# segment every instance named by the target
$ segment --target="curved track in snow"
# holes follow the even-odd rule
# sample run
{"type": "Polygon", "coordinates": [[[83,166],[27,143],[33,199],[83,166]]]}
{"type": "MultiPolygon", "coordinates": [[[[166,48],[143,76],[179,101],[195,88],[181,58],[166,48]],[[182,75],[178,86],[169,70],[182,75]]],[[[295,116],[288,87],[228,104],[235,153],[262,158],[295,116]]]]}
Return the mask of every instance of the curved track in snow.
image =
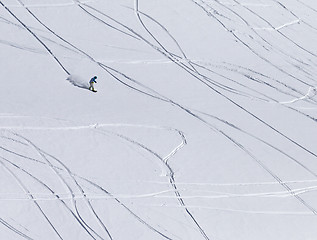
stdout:
{"type": "MultiPolygon", "coordinates": [[[[11,207],[15,203],[24,211],[28,208],[43,229],[35,233],[34,226],[4,209],[0,211],[0,224],[4,237],[13,236],[22,239],[40,239],[50,235],[54,239],[67,239],[78,235],[84,239],[118,239],[126,228],[132,239],[230,239],[246,239],[245,229],[241,222],[247,222],[259,231],[251,236],[262,240],[266,233],[260,231],[264,223],[274,230],[272,216],[277,217],[282,230],[291,229],[286,235],[290,238],[296,235],[296,226],[287,226],[293,222],[304,222],[309,217],[312,221],[304,226],[307,237],[312,237],[317,211],[316,199],[317,153],[314,146],[317,120],[316,76],[317,72],[317,53],[308,40],[317,38],[317,26],[313,19],[317,17],[317,7],[313,2],[272,0],[249,3],[237,0],[227,2],[215,0],[158,1],[88,1],[26,2],[22,0],[13,5],[0,0],[0,25],[29,37],[25,42],[15,39],[0,37],[0,48],[19,51],[31,58],[41,57],[47,61],[48,70],[39,70],[48,73],[53,65],[66,77],[86,68],[110,82],[101,82],[100,86],[109,92],[99,90],[93,101],[99,106],[96,114],[90,109],[79,113],[87,120],[79,121],[77,106],[72,101],[82,89],[75,89],[65,103],[74,106],[74,116],[64,113],[67,120],[31,116],[4,114],[0,107],[0,169],[6,192],[0,192],[0,201],[11,207]],[[103,37],[84,36],[85,31],[90,32],[89,25],[103,37]],[[49,19],[54,15],[64,20],[65,27],[49,19]],[[238,227],[230,229],[224,224],[229,219],[238,227]],[[68,23],[79,28],[69,32],[68,23]],[[227,46],[236,56],[225,52],[227,46]],[[121,107],[115,111],[110,107],[117,105],[121,107]],[[112,122],[122,118],[124,123],[112,122]],[[219,44],[219,52],[212,44],[219,44]],[[81,142],[86,145],[78,149],[81,142]]],[[[82,99],[91,101],[92,97],[83,91],[82,99]]]]}

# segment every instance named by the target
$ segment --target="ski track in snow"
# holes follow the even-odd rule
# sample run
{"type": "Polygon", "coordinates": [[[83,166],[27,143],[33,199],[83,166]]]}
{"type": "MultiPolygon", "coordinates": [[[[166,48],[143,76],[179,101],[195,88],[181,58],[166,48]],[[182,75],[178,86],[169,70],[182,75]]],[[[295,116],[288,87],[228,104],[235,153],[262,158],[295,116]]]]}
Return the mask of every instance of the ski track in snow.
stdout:
{"type": "MultiPolygon", "coordinates": [[[[76,4],[78,4],[74,2],[70,1],[68,3],[64,3],[50,4],[25,4],[24,3],[24,7],[32,8],[36,8],[51,7],[63,7],[72,6],[76,4]]],[[[96,1],[97,0],[90,0],[86,1],[78,1],[78,2],[83,4],[86,3],[92,3],[96,1]]],[[[9,4],[6,6],[14,8],[19,8],[23,7],[23,6],[19,5],[15,5],[9,4]]]]}
{"type": "MultiPolygon", "coordinates": [[[[93,200],[100,199],[127,199],[150,198],[163,198],[177,199],[181,197],[173,196],[169,195],[169,193],[175,193],[175,190],[169,189],[168,190],[157,192],[141,194],[134,195],[116,194],[109,195],[105,194],[93,194],[86,192],[82,192],[82,194],[78,194],[74,193],[70,195],[71,194],[65,193],[54,193],[54,195],[41,193],[32,193],[26,190],[25,194],[0,194],[0,201],[31,201],[54,201],[80,199],[89,199],[93,200]],[[55,197],[58,196],[58,199],[55,197]]],[[[295,195],[299,195],[311,192],[317,191],[317,186],[293,189],[293,194],[291,194],[287,191],[277,192],[268,192],[252,193],[242,194],[226,192],[220,192],[209,190],[198,190],[187,188],[181,188],[178,190],[185,195],[180,198],[186,199],[199,198],[203,199],[240,198],[282,198],[291,197],[295,195]],[[197,192],[202,192],[205,194],[199,193],[197,192]]],[[[206,184],[185,184],[188,185],[196,186],[200,185],[214,187],[213,183],[210,185],[206,184]]],[[[223,186],[230,186],[230,184],[222,185],[223,186]]],[[[302,183],[304,181],[298,181],[302,183]]],[[[246,186],[247,184],[243,185],[246,186]]]]}
{"type": "MultiPolygon", "coordinates": [[[[11,160],[0,155],[0,164],[10,177],[15,180],[24,194],[0,194],[0,201],[30,201],[58,239],[64,239],[57,225],[55,226],[49,215],[41,206],[42,202],[55,201],[72,216],[73,221],[92,239],[113,239],[112,233],[94,206],[92,200],[106,201],[111,200],[124,209],[138,222],[157,235],[165,239],[173,239],[174,234],[144,219],[127,204],[122,203],[124,199],[175,199],[175,205],[140,205],[146,207],[181,208],[192,223],[191,227],[195,228],[204,239],[213,239],[213,231],[204,227],[195,216],[195,209],[248,214],[287,215],[317,215],[316,205],[305,201],[305,195],[316,191],[317,173],[291,154],[256,135],[219,117],[190,108],[170,98],[141,82],[112,67],[111,63],[122,63],[122,61],[102,60],[96,58],[54,31],[37,17],[33,9],[53,7],[71,7],[78,8],[85,14],[96,20],[100,24],[112,29],[127,37],[143,43],[164,58],[153,62],[139,60],[123,62],[128,64],[170,63],[207,88],[213,94],[219,95],[226,101],[264,126],[266,130],[274,132],[294,147],[316,159],[317,155],[315,149],[309,149],[236,101],[231,96],[237,96],[268,103],[273,103],[315,122],[316,118],[297,107],[292,107],[296,103],[306,103],[316,108],[316,73],[309,66],[316,68],[317,53],[307,48],[288,36],[286,30],[303,24],[314,32],[316,28],[279,1],[273,0],[270,5],[245,3],[234,0],[230,3],[205,0],[188,0],[195,8],[199,8],[211,21],[215,21],[249,52],[285,76],[299,83],[302,87],[297,89],[291,84],[249,68],[228,63],[216,63],[188,58],[186,51],[166,27],[148,13],[142,11],[142,1],[134,0],[134,6],[130,8],[148,37],[131,28],[94,7],[91,1],[72,1],[68,3],[46,4],[24,4],[22,0],[18,0],[19,5],[5,4],[0,1],[3,8],[27,31],[39,42],[43,49],[37,49],[1,39],[0,44],[39,54],[48,53],[67,75],[71,74],[62,56],[57,55],[47,42],[53,42],[55,46],[70,51],[93,62],[108,75],[133,91],[174,106],[209,129],[212,134],[217,134],[226,140],[230,145],[238,148],[254,161],[275,180],[274,182],[252,183],[213,183],[179,182],[171,164],[172,158],[188,144],[186,136],[181,130],[167,127],[112,123],[66,126],[10,126],[0,125],[0,138],[31,149],[38,157],[31,157],[0,145],[0,153],[7,153],[12,159],[16,158],[35,163],[40,167],[49,167],[64,191],[57,192],[46,183],[46,179],[39,179],[28,170],[11,160]],[[110,193],[102,186],[73,172],[59,159],[44,150],[23,135],[23,131],[90,131],[99,135],[110,135],[135,148],[150,154],[160,166],[163,173],[167,176],[170,187],[162,191],[139,194],[110,193]],[[293,198],[305,207],[306,211],[301,212],[271,211],[216,208],[210,206],[186,204],[186,200],[195,199],[234,199],[236,198],[293,198]],[[284,156],[292,163],[296,163],[298,168],[304,169],[313,180],[284,181],[254,153],[227,130],[234,129],[284,156]],[[113,130],[106,130],[123,127],[162,130],[178,135],[180,143],[172,148],[167,155],[157,152],[141,142],[113,130]],[[293,16],[292,20],[276,26],[268,19],[258,13],[254,8],[270,8],[274,6],[293,16]],[[254,185],[259,187],[265,185],[281,185],[284,191],[262,191],[243,193],[213,190],[214,187],[254,187],[254,185]],[[42,31],[51,34],[52,38],[45,38],[38,34],[40,30],[35,30],[16,15],[15,10],[24,7],[30,16],[43,27],[42,31]],[[288,52],[262,32],[272,31],[303,54],[304,58],[288,52]],[[158,40],[157,33],[149,30],[146,21],[157,26],[174,44],[174,48],[169,48],[158,40]],[[299,69],[306,77],[305,82],[302,75],[288,72],[287,68],[269,58],[266,52],[279,56],[292,66],[299,69]],[[45,192],[32,192],[21,177],[21,173],[38,183],[45,192]],[[260,21],[266,27],[254,27],[250,20],[239,12],[240,7],[260,21]],[[264,94],[258,87],[268,88],[283,95],[284,99],[294,99],[287,101],[278,99],[272,94],[264,94]],[[86,219],[82,213],[83,205],[79,205],[78,201],[83,202],[86,210],[99,227],[91,226],[91,219],[86,219]],[[233,78],[231,73],[256,83],[256,88],[233,78]],[[294,187],[294,184],[310,184],[305,187],[294,187]],[[96,190],[99,194],[90,192],[86,185],[96,190]],[[205,186],[204,190],[195,190],[196,186],[205,186]],[[303,92],[303,88],[308,89],[308,93],[303,92]],[[215,120],[221,126],[214,124],[215,120]],[[245,29],[249,29],[248,36],[245,29]]],[[[35,239],[24,229],[4,218],[0,217],[0,224],[14,233],[26,239],[35,239]]],[[[315,12],[317,10],[298,0],[295,1],[315,12]]],[[[0,118],[19,118],[19,116],[5,115],[0,118]]],[[[148,184],[166,184],[166,182],[148,182],[148,184]]]]}
{"type": "MultiPolygon", "coordinates": [[[[118,195],[114,195],[104,190],[103,191],[107,194],[100,198],[89,197],[90,194],[84,191],[83,187],[79,184],[77,179],[85,179],[73,173],[59,160],[55,157],[45,152],[35,145],[30,140],[15,132],[23,129],[21,129],[14,127],[9,127],[7,128],[2,128],[3,131],[11,133],[14,136],[8,137],[0,136],[1,137],[19,144],[27,145],[35,150],[40,156],[41,160],[34,159],[9,150],[2,147],[0,149],[15,156],[21,157],[30,161],[36,162],[41,165],[45,165],[50,167],[66,190],[69,192],[68,197],[64,197],[65,194],[60,194],[56,193],[52,190],[44,183],[45,179],[43,180],[36,179],[31,173],[16,165],[9,160],[0,156],[1,159],[12,165],[19,170],[24,172],[39,182],[46,188],[50,189],[51,193],[49,195],[51,200],[62,202],[65,207],[71,212],[75,219],[90,236],[95,240],[97,236],[100,240],[105,238],[100,235],[91,227],[86,222],[81,216],[80,211],[77,207],[76,200],[84,200],[87,206],[95,217],[110,239],[112,238],[110,233],[94,209],[90,201],[94,199],[111,199],[116,201],[138,220],[152,230],[166,239],[171,239],[145,222],[119,200],[127,197],[118,195]],[[77,186],[77,189],[73,189],[64,176],[65,171],[77,186]],[[66,205],[65,200],[71,200],[71,206],[66,205]],[[80,191],[80,195],[74,193],[80,191]],[[48,160],[50,157],[53,161],[48,160]]],[[[186,140],[183,133],[176,129],[154,126],[150,126],[126,124],[97,124],[85,126],[70,127],[32,128],[25,128],[24,130],[34,130],[47,131],[58,130],[56,131],[89,130],[94,131],[101,135],[105,133],[100,129],[107,127],[121,127],[144,128],[155,129],[174,132],[178,133],[182,139],[182,143],[177,146],[165,157],[161,157],[155,152],[144,145],[125,136],[114,132],[106,132],[113,135],[137,146],[154,155],[154,157],[159,158],[166,167],[167,165],[167,161],[181,149],[186,144],[186,140]]],[[[13,172],[7,168],[3,161],[0,161],[1,164],[16,178],[25,191],[27,197],[35,203],[60,239],[63,239],[54,226],[49,220],[46,214],[42,210],[38,202],[44,200],[37,197],[27,189],[13,172]]],[[[95,183],[85,180],[89,183],[101,189],[103,189],[95,183]]],[[[168,175],[172,174],[171,170],[168,166],[168,175]]],[[[10,201],[15,199],[9,198],[5,201],[10,201]]]]}

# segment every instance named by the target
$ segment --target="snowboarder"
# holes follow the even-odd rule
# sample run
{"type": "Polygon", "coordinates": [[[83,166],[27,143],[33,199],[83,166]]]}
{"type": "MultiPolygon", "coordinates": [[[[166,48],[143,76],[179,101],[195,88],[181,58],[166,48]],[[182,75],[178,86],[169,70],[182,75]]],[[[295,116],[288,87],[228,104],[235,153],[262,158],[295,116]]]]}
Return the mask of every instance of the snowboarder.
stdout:
{"type": "Polygon", "coordinates": [[[96,92],[96,90],[94,88],[94,83],[97,83],[96,78],[97,80],[97,76],[95,76],[92,78],[91,79],[89,82],[90,86],[89,85],[89,90],[94,91],[92,92],[96,92]]]}

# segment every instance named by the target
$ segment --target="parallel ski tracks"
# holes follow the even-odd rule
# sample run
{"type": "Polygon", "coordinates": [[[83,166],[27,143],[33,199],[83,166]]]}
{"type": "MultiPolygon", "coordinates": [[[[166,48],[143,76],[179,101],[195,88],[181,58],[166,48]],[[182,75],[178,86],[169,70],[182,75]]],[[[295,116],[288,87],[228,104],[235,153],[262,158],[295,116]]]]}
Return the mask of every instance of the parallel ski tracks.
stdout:
{"type": "MultiPolygon", "coordinates": [[[[0,163],[6,170],[16,181],[26,194],[32,201],[36,206],[44,217],[58,237],[59,239],[63,239],[62,237],[53,224],[40,206],[38,202],[36,201],[31,193],[20,178],[16,175],[6,166],[2,160],[0,160],[0,163]]],[[[5,158],[0,157],[1,159],[6,160],[5,158]]]]}
{"type": "MultiPolygon", "coordinates": [[[[38,182],[45,188],[49,190],[54,198],[62,203],[71,213],[76,220],[89,235],[93,239],[107,239],[100,235],[92,228],[91,228],[81,216],[79,211],[76,205],[76,201],[74,193],[74,189],[72,189],[59,172],[65,172],[76,184],[81,193],[82,197],[87,203],[91,211],[92,215],[94,215],[102,227],[107,232],[109,240],[113,238],[94,209],[86,193],[76,179],[76,178],[84,181],[104,192],[112,199],[118,203],[143,225],[160,235],[165,239],[172,239],[146,222],[144,220],[131,210],[116,197],[102,187],[87,179],[72,173],[62,162],[52,155],[43,151],[28,139],[21,135],[11,130],[6,130],[21,140],[10,137],[6,139],[16,142],[16,143],[25,145],[25,143],[34,149],[41,157],[43,161],[40,160],[36,163],[44,164],[50,167],[56,174],[61,181],[66,187],[71,197],[73,209],[70,208],[61,197],[57,194],[46,184],[21,167],[20,167],[9,160],[0,156],[0,158],[7,162],[17,169],[23,172],[38,182]],[[60,167],[53,164],[48,158],[54,159],[54,162],[61,166],[60,167]]],[[[144,145],[122,135],[106,131],[111,134],[112,134],[119,138],[123,139],[149,152],[156,157],[162,158],[155,152],[144,145]]],[[[183,143],[175,148],[167,158],[168,158],[175,154],[185,143],[184,134],[175,129],[157,128],[161,129],[178,132],[183,139],[183,143]]],[[[3,148],[3,150],[9,151],[10,154],[27,159],[27,160],[34,161],[34,159],[29,157],[18,154],[3,148]]],[[[26,190],[26,195],[30,197],[38,205],[38,200],[34,198],[31,192],[26,190]]],[[[85,129],[90,129],[97,132],[99,134],[105,134],[106,132],[95,128],[88,127],[85,129]]],[[[84,128],[76,128],[78,131],[84,128]]],[[[162,164],[167,164],[166,162],[162,162],[162,164]]]]}
{"type": "MultiPolygon", "coordinates": [[[[167,239],[172,239],[158,231],[156,229],[149,225],[134,213],[126,206],[116,197],[111,194],[106,190],[98,185],[94,183],[89,180],[82,178],[62,168],[53,165],[54,168],[61,171],[67,171],[67,173],[72,175],[73,177],[77,177],[91,184],[97,188],[101,190],[114,199],[122,206],[134,216],[140,222],[167,239]]],[[[255,161],[259,161],[260,165],[274,176],[274,177],[280,184],[286,188],[288,192],[309,208],[309,206],[302,198],[298,196],[297,191],[290,189],[286,183],[284,182],[270,170],[262,163],[253,156],[255,161]]],[[[125,140],[147,151],[155,157],[160,159],[161,162],[164,163],[164,158],[159,155],[152,150],[148,148],[144,145],[122,135],[113,132],[112,134],[116,135],[116,136],[125,140]]],[[[185,211],[189,214],[192,213],[188,210],[192,206],[186,207],[184,200],[179,193],[179,192],[174,179],[172,171],[171,174],[170,183],[174,186],[175,190],[175,194],[181,206],[183,206],[185,211]]],[[[86,224],[81,223],[82,219],[78,218],[78,214],[74,213],[65,203],[62,199],[51,190],[53,196],[56,196],[56,199],[64,204],[73,214],[79,223],[84,224],[81,226],[85,227],[86,224]]],[[[253,155],[245,149],[241,144],[237,142],[220,130],[213,127],[213,129],[219,132],[228,138],[240,147],[249,154],[253,155]]],[[[38,151],[41,151],[41,153],[53,158],[54,157],[36,147],[38,151]]],[[[33,178],[36,179],[36,178],[19,167],[15,165],[15,167],[21,170],[26,173],[33,178]]],[[[10,138],[14,141],[18,143],[22,143],[24,142],[18,139],[10,138]]],[[[228,125],[238,129],[237,127],[229,123],[225,123],[228,125]]],[[[95,127],[95,131],[102,133],[104,133],[95,127]]],[[[186,138],[184,138],[182,145],[186,144],[186,138]]],[[[44,164],[48,165],[48,162],[43,161],[44,164]]],[[[311,210],[314,211],[314,209],[310,207],[311,210]]],[[[180,135],[183,136],[183,135],[180,131],[180,135]]],[[[174,149],[171,153],[176,151],[174,149]]],[[[25,141],[29,142],[22,137],[25,141]]],[[[173,170],[169,167],[170,171],[173,170]]],[[[84,128],[78,128],[79,130],[84,128]]],[[[16,136],[22,136],[14,134],[16,136]]],[[[43,183],[44,186],[48,187],[43,183]]],[[[107,131],[108,135],[110,133],[107,131]]],[[[38,183],[40,181],[37,179],[38,183]]],[[[97,238],[92,237],[93,239],[97,238]]],[[[8,162],[8,160],[4,159],[8,162]]],[[[85,194],[83,191],[83,195],[85,194]]],[[[72,198],[74,197],[72,194],[72,198]]],[[[225,122],[224,120],[221,121],[225,122]]]]}
{"type": "MultiPolygon", "coordinates": [[[[171,59],[171,60],[181,67],[191,75],[201,82],[207,86],[216,93],[223,97],[234,105],[242,110],[248,114],[274,131],[280,135],[285,138],[289,141],[296,145],[300,148],[317,158],[317,154],[308,149],[307,149],[301,145],[272,126],[254,114],[249,111],[241,105],[232,100],[231,98],[225,95],[214,87],[205,82],[204,79],[201,79],[200,76],[194,75],[196,74],[192,72],[182,65],[183,64],[176,61],[178,60],[175,60],[170,56],[167,57],[171,59]]],[[[310,118],[315,122],[317,122],[317,120],[314,118],[310,118]]],[[[176,105],[177,105],[177,103],[173,103],[176,105]]],[[[190,112],[188,109],[187,112],[190,112]]],[[[184,106],[183,109],[185,110],[184,106]]]]}
{"type": "MultiPolygon", "coordinates": [[[[164,48],[155,47],[154,45],[147,41],[131,29],[126,26],[121,24],[121,26],[125,28],[130,31],[138,37],[143,41],[148,44],[168,58],[189,73],[194,77],[199,80],[205,84],[210,88],[219,94],[223,96],[232,103],[246,112],[273,130],[280,134],[287,139],[299,147],[316,157],[316,154],[305,148],[296,142],[285,135],[279,132],[278,130],[266,123],[250,112],[224,95],[220,92],[199,78],[202,77],[206,78],[205,76],[201,76],[197,70],[193,66],[189,67],[178,61],[175,55],[170,53],[164,48]],[[198,74],[198,76],[195,75],[198,74]]],[[[169,99],[162,96],[155,91],[146,87],[142,84],[139,83],[125,75],[103,64],[97,62],[90,56],[81,51],[84,54],[103,68],[111,75],[119,81],[124,84],[140,92],[166,102],[170,102],[184,110],[192,115],[193,115],[191,111],[183,107],[169,99]],[[129,80],[132,81],[150,91],[154,93],[154,95],[146,93],[128,85],[124,82],[123,82],[116,76],[109,71],[115,71],[113,72],[119,74],[129,80]]],[[[107,16],[98,10],[93,8],[86,4],[80,4],[100,13],[101,14],[107,17],[107,16]]],[[[183,54],[186,60],[186,56],[183,50],[180,49],[183,54]]],[[[149,32],[155,40],[155,41],[159,43],[155,37],[149,32]]],[[[92,15],[86,11],[86,13],[90,14],[92,17],[97,18],[92,15]]],[[[121,23],[115,22],[119,25],[121,23]]],[[[313,117],[312,120],[316,121],[313,117]]],[[[179,47],[180,48],[179,44],[177,44],[179,47]]],[[[161,44],[158,45],[162,46],[161,44]]]]}
{"type": "Polygon", "coordinates": [[[34,239],[30,237],[13,226],[6,221],[2,218],[0,216],[0,224],[1,224],[10,230],[14,232],[19,235],[25,239],[30,240],[34,240],[34,239]]]}
{"type": "MultiPolygon", "coordinates": [[[[65,179],[54,166],[52,162],[48,159],[45,153],[40,149],[32,142],[21,135],[16,133],[14,133],[14,135],[22,139],[30,145],[39,155],[47,164],[50,168],[56,175],[57,177],[66,188],[70,194],[71,194],[72,198],[73,211],[75,211],[78,218],[81,222],[82,226],[87,226],[84,228],[89,235],[94,239],[97,239],[89,232],[91,231],[101,239],[104,239],[100,236],[84,221],[79,212],[76,204],[76,200],[74,198],[74,194],[72,189],[65,179]]],[[[70,173],[70,171],[62,162],[55,158],[54,159],[57,163],[61,165],[62,169],[66,172],[67,172],[68,176],[72,177],[70,173]]],[[[79,190],[83,190],[82,189],[74,178],[72,178],[79,190]]],[[[89,209],[94,213],[93,209],[92,211],[91,209],[91,205],[89,205],[89,209]]],[[[99,219],[97,216],[96,217],[99,219]]]]}
{"type": "MultiPolygon", "coordinates": [[[[64,200],[59,197],[59,195],[54,192],[48,185],[38,178],[33,175],[28,171],[9,160],[2,157],[0,157],[2,159],[18,170],[24,173],[33,179],[51,193],[51,196],[55,198],[58,201],[62,203],[62,207],[63,205],[70,213],[73,217],[81,226],[91,237],[93,239],[97,239],[93,237],[82,221],[77,215],[66,203],[64,200]]],[[[48,163],[43,162],[41,163],[46,165],[48,163]]],[[[36,199],[32,200],[36,202],[36,199]]],[[[30,195],[31,193],[27,194],[30,195]]],[[[57,228],[55,227],[54,227],[55,229],[57,228]]]]}
{"type": "MultiPolygon", "coordinates": [[[[193,116],[201,120],[218,132],[222,134],[250,156],[253,159],[266,171],[275,179],[286,189],[291,193],[292,193],[292,191],[287,185],[283,184],[281,179],[259,160],[241,144],[237,142],[221,130],[218,129],[212,126],[207,122],[193,113],[193,112],[188,110],[183,109],[193,116]]],[[[313,152],[307,149],[276,129],[270,125],[265,122],[261,119],[252,113],[247,110],[242,106],[238,104],[232,100],[228,97],[224,95],[213,87],[209,86],[209,87],[217,93],[224,97],[229,101],[244,111],[273,130],[281,135],[285,138],[312,155],[317,158],[317,155],[313,152]]],[[[135,4],[136,12],[138,18],[141,23],[141,24],[146,30],[153,38],[157,43],[158,41],[141,20],[138,8],[138,0],[135,0],[135,4]]],[[[304,205],[311,211],[313,212],[313,214],[317,215],[317,211],[302,199],[296,195],[294,197],[304,205]]],[[[173,58],[169,52],[164,48],[163,48],[169,55],[170,58],[173,58]]],[[[175,60],[171,59],[173,61],[178,64],[175,60]]],[[[201,78],[199,80],[203,82],[201,78]]],[[[205,238],[209,238],[206,235],[205,238]]],[[[316,121],[315,119],[312,120],[316,121]]]]}
{"type": "MultiPolygon", "coordinates": [[[[138,18],[143,26],[158,45],[153,44],[143,38],[133,30],[117,21],[115,22],[128,31],[126,32],[114,27],[103,20],[92,15],[86,8],[98,12],[105,17],[110,17],[86,4],[75,1],[80,8],[103,24],[119,31],[127,36],[132,37],[147,44],[187,72],[194,78],[204,84],[215,93],[223,97],[231,103],[264,125],[304,151],[317,158],[316,153],[306,148],[254,114],[225,95],[221,90],[228,91],[232,93],[236,92],[242,95],[240,91],[228,88],[213,81],[207,76],[200,73],[197,69],[203,67],[190,61],[173,36],[168,32],[166,28],[157,21],[148,15],[138,10],[138,1],[135,0],[138,18]],[[167,50],[147,28],[141,18],[141,14],[157,24],[168,34],[175,43],[178,49],[181,53],[182,57],[167,50]],[[179,60],[185,60],[186,64],[179,60]]],[[[315,215],[317,215],[316,210],[301,198],[270,169],[244,146],[220,129],[215,127],[208,121],[193,110],[187,108],[162,95],[161,94],[124,74],[106,65],[96,61],[94,58],[72,44],[54,32],[49,28],[34,15],[31,10],[26,7],[29,13],[48,30],[62,41],[66,43],[80,53],[97,64],[118,81],[130,88],[141,93],[154,98],[158,100],[172,104],[208,126],[214,131],[218,132],[243,151],[252,159],[255,161],[292,195],[315,215]],[[121,79],[122,77],[131,83],[127,83],[121,79]],[[137,87],[130,84],[135,84],[137,87]]],[[[174,189],[178,200],[180,204],[191,217],[200,230],[201,234],[205,239],[209,239],[204,231],[188,209],[185,204],[182,198],[175,182],[173,170],[168,164],[167,160],[147,147],[122,135],[114,133],[116,136],[136,145],[144,150],[149,152],[161,161],[166,166],[170,173],[170,183],[174,189]]],[[[241,39],[233,32],[218,18],[214,16],[195,0],[190,0],[204,10],[210,16],[217,20],[225,29],[233,34],[235,38],[261,59],[288,76],[298,81],[307,86],[312,86],[277,66],[272,64],[255,50],[241,39]]],[[[0,3],[15,19],[39,41],[52,56],[65,72],[69,74],[67,70],[42,40],[29,28],[8,8],[0,0],[0,3]]],[[[71,188],[70,193],[73,197],[73,206],[75,209],[71,210],[64,201],[65,206],[71,211],[76,219],[93,239],[96,237],[102,238],[95,232],[81,218],[75,202],[71,188]]],[[[316,177],[316,174],[297,160],[268,142],[266,142],[255,136],[229,123],[227,124],[253,137],[286,156],[316,177]]],[[[54,158],[37,147],[22,136],[16,135],[20,137],[33,147],[51,168],[54,171],[58,168],[48,160],[48,157],[54,158]]],[[[134,213],[118,199],[115,200],[142,223],[166,239],[171,239],[148,224],[134,213]]],[[[276,31],[293,44],[313,57],[317,57],[314,53],[304,48],[288,37],[279,29],[276,31]]],[[[84,192],[75,178],[74,174],[64,165],[60,170],[65,171],[71,176],[84,196],[84,192]]],[[[26,235],[13,228],[8,224],[4,220],[0,219],[0,223],[14,230],[13,231],[22,236],[29,239],[26,235]]],[[[88,199],[85,198],[86,203],[101,225],[103,224],[90,203],[88,199]]],[[[107,194],[112,195],[107,190],[86,179],[82,179],[93,185],[107,194]]],[[[255,32],[253,32],[272,48],[275,47],[255,32]]],[[[276,48],[278,52],[286,56],[291,56],[281,50],[276,48]]],[[[238,15],[248,26],[248,22],[242,16],[238,15]]],[[[315,119],[306,114],[305,116],[316,122],[315,119]]],[[[286,7],[279,2],[275,1],[287,10],[290,11],[286,7]]],[[[297,63],[301,63],[299,59],[292,57],[297,63]]],[[[62,164],[56,157],[55,161],[62,164]]],[[[11,151],[7,149],[2,148],[3,151],[11,151]]],[[[223,122],[226,120],[217,119],[223,122]]],[[[296,93],[301,93],[294,89],[296,93]]],[[[107,231],[105,225],[103,229],[107,231]]],[[[298,16],[289,11],[296,17],[298,16]]],[[[175,152],[179,151],[176,147],[175,152]]],[[[109,233],[108,237],[112,239],[109,233]]],[[[24,4],[19,0],[22,5],[24,4]]],[[[305,114],[300,112],[297,113],[305,114]]]]}
{"type": "MultiPolygon", "coordinates": [[[[202,0],[189,0],[191,1],[196,5],[202,9],[208,16],[213,18],[214,19],[228,32],[233,35],[235,39],[248,49],[251,52],[262,60],[266,63],[279,71],[289,77],[301,83],[306,86],[310,87],[314,86],[310,84],[297,77],[296,76],[289,73],[285,70],[275,64],[273,64],[270,60],[259,53],[257,51],[241,38],[238,35],[235,31],[231,29],[222,21],[214,14],[209,11],[203,4],[205,4],[209,7],[211,6],[207,4],[202,0]],[[199,1],[203,3],[201,3],[197,2],[199,1]]],[[[240,15],[239,16],[243,19],[240,15]]]]}
{"type": "Polygon", "coordinates": [[[70,73],[64,66],[60,61],[54,54],[51,50],[36,34],[21,20],[1,1],[0,0],[0,5],[2,5],[12,17],[14,17],[27,31],[41,44],[54,59],[58,64],[64,71],[65,73],[69,75],[70,73]]]}

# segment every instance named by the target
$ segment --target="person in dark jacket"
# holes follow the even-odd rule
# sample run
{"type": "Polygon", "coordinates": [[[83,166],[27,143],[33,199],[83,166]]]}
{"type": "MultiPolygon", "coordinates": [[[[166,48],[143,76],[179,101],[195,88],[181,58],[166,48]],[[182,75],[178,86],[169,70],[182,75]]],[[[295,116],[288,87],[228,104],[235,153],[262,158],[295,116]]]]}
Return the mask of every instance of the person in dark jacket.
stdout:
{"type": "Polygon", "coordinates": [[[93,91],[97,91],[94,89],[94,83],[97,83],[96,78],[97,80],[97,76],[95,76],[92,78],[91,79],[89,82],[90,86],[89,85],[89,90],[93,91]]]}

